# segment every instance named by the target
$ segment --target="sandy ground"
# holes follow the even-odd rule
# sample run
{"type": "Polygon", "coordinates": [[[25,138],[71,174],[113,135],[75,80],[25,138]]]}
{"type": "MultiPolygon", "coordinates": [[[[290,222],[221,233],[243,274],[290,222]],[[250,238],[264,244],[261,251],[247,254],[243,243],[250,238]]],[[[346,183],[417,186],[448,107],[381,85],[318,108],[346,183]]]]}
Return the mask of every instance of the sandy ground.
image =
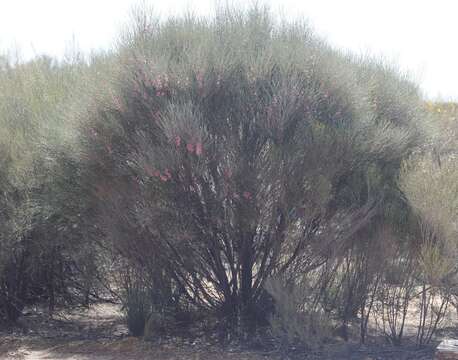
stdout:
{"type": "Polygon", "coordinates": [[[60,359],[73,360],[142,360],[150,359],[161,360],[209,360],[224,359],[243,360],[282,359],[278,356],[271,356],[246,352],[229,353],[214,349],[196,350],[189,348],[170,345],[152,346],[137,339],[131,337],[120,340],[108,341],[104,342],[87,340],[88,341],[71,341],[57,345],[53,341],[45,342],[39,342],[35,341],[27,342],[22,341],[16,346],[10,343],[7,351],[0,352],[0,359],[23,360],[56,360],[60,359]]]}
{"type": "Polygon", "coordinates": [[[166,360],[198,360],[230,359],[239,360],[280,359],[277,355],[248,352],[223,350],[213,346],[203,346],[197,342],[174,344],[172,340],[161,344],[152,344],[129,336],[125,326],[118,306],[109,304],[93,306],[90,310],[75,309],[69,312],[56,313],[51,320],[44,315],[26,315],[28,328],[26,332],[19,328],[12,332],[0,332],[0,359],[17,360],[139,360],[145,359],[166,360]]]}
{"type": "MultiPolygon", "coordinates": [[[[32,311],[25,315],[27,330],[18,328],[13,331],[0,331],[0,359],[23,360],[167,360],[284,360],[292,359],[328,360],[383,360],[387,359],[398,360],[432,360],[434,356],[434,346],[421,349],[411,346],[395,347],[384,344],[365,346],[354,343],[342,343],[330,346],[316,354],[294,353],[283,354],[277,351],[264,352],[258,351],[245,351],[240,349],[207,344],[197,337],[193,340],[176,340],[172,338],[152,343],[128,336],[119,307],[111,304],[92,306],[90,310],[78,309],[57,313],[51,319],[43,313],[32,311]]],[[[450,333],[454,337],[458,334],[450,333]]]]}

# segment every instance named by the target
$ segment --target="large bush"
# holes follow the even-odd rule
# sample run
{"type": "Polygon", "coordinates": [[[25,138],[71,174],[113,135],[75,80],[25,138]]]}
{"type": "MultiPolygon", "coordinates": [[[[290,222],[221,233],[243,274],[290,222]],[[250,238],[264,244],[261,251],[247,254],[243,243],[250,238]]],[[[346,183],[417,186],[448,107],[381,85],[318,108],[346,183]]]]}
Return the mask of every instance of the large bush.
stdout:
{"type": "MultiPolygon", "coordinates": [[[[362,238],[361,233],[371,224],[389,217],[381,208],[398,208],[396,181],[401,162],[421,139],[421,104],[415,84],[380,62],[343,55],[326,44],[301,23],[276,23],[267,10],[254,8],[246,12],[222,10],[213,19],[200,19],[190,16],[160,22],[140,14],[131,30],[126,32],[119,45],[119,74],[112,82],[101,87],[91,107],[81,114],[81,140],[82,186],[93,194],[97,211],[96,220],[115,250],[136,268],[142,269],[158,291],[162,306],[180,306],[184,304],[216,310],[229,317],[251,320],[264,318],[269,302],[263,286],[270,276],[279,275],[292,285],[299,277],[334,267],[343,269],[343,260],[362,238]]],[[[350,306],[345,319],[353,315],[359,306],[350,306]]],[[[364,299],[364,288],[356,299],[364,299]]]]}
{"type": "Polygon", "coordinates": [[[74,197],[70,197],[74,175],[69,168],[69,145],[75,136],[74,126],[62,115],[67,114],[70,108],[66,105],[84,78],[88,65],[81,61],[59,63],[49,58],[43,57],[27,62],[13,62],[6,58],[0,70],[0,254],[0,319],[15,320],[27,304],[46,301],[51,312],[59,299],[71,300],[92,290],[85,286],[94,256],[84,239],[85,229],[81,228],[78,215],[84,208],[83,204],[74,197]]]}

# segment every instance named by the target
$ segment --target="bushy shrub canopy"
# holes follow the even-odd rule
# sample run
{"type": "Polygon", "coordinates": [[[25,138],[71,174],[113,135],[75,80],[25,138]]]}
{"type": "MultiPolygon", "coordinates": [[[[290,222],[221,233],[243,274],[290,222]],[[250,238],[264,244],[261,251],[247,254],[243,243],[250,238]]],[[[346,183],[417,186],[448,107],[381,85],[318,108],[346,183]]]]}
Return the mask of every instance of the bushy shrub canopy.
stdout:
{"type": "Polygon", "coordinates": [[[307,273],[343,252],[356,234],[378,216],[380,204],[395,182],[401,161],[421,139],[421,104],[416,86],[381,62],[344,55],[327,45],[302,23],[277,23],[267,10],[254,8],[246,12],[222,10],[211,20],[187,16],[161,22],[141,16],[119,44],[120,73],[111,85],[101,88],[93,106],[82,115],[82,158],[84,162],[84,180],[96,198],[100,223],[116,249],[133,263],[150,274],[159,272],[169,278],[177,302],[185,300],[199,306],[219,309],[232,314],[256,314],[264,294],[264,281],[273,274],[307,273]]]}

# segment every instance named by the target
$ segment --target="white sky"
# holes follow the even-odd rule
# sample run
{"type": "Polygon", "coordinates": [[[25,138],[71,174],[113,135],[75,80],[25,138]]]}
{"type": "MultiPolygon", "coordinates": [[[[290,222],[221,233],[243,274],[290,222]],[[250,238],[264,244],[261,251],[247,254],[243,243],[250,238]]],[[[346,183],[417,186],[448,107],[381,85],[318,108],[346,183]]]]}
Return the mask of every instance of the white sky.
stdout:
{"type": "MultiPolygon", "coordinates": [[[[287,17],[295,17],[302,16],[308,18],[317,32],[328,39],[336,47],[357,52],[368,52],[381,55],[398,64],[401,68],[410,72],[421,85],[429,98],[458,101],[458,0],[260,0],[259,3],[268,3],[275,12],[281,12],[287,17]]],[[[119,28],[127,19],[129,9],[138,0],[0,0],[0,51],[4,52],[17,47],[24,58],[29,58],[37,54],[46,54],[62,57],[74,37],[80,49],[86,51],[101,48],[108,48],[118,32],[119,28]]],[[[198,14],[211,14],[215,6],[215,0],[143,0],[163,15],[177,14],[186,9],[191,9],[198,14]]]]}

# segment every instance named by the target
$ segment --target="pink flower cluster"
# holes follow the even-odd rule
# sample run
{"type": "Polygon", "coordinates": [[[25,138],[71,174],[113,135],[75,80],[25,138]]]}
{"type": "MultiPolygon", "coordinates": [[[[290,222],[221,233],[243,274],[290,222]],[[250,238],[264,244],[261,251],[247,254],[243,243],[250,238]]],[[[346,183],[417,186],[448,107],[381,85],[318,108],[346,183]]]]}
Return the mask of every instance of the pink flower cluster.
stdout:
{"type": "Polygon", "coordinates": [[[175,145],[178,147],[180,147],[181,143],[181,138],[180,136],[176,136],[175,139],[175,145]]]}
{"type": "Polygon", "coordinates": [[[186,146],[187,151],[190,153],[194,153],[198,156],[201,156],[203,152],[203,148],[202,143],[198,142],[196,143],[188,143],[186,146]]]}
{"type": "Polygon", "coordinates": [[[204,76],[203,72],[199,72],[198,74],[197,72],[196,78],[198,86],[199,89],[202,90],[204,85],[204,76]]]}
{"type": "MultiPolygon", "coordinates": [[[[246,200],[248,201],[252,200],[253,196],[251,192],[247,191],[245,191],[242,193],[242,197],[246,200]]],[[[234,199],[238,200],[240,199],[240,195],[236,193],[234,193],[233,196],[234,199]]]]}
{"type": "Polygon", "coordinates": [[[161,181],[165,182],[171,179],[172,177],[172,175],[169,169],[166,168],[162,173],[158,170],[152,168],[148,165],[146,165],[145,168],[146,173],[150,176],[159,178],[161,181]]]}
{"type": "MultiPolygon", "coordinates": [[[[203,146],[201,142],[191,143],[193,142],[188,142],[186,145],[186,149],[190,154],[194,153],[198,156],[201,156],[203,153],[203,146]]],[[[176,147],[180,147],[182,142],[182,140],[180,136],[175,136],[174,142],[175,142],[176,147]]]]}
{"type": "Polygon", "coordinates": [[[250,200],[252,199],[252,195],[251,192],[245,191],[243,192],[243,196],[246,200],[250,200]]]}
{"type": "Polygon", "coordinates": [[[230,179],[232,176],[232,170],[228,168],[224,170],[223,174],[226,179],[230,179]]]}
{"type": "Polygon", "coordinates": [[[150,83],[154,86],[156,90],[156,95],[158,96],[162,96],[166,95],[166,91],[168,87],[169,83],[169,79],[166,73],[162,76],[160,75],[150,83]]]}
{"type": "Polygon", "coordinates": [[[202,145],[199,141],[197,144],[196,142],[195,151],[196,155],[198,156],[202,155],[203,149],[202,145]]]}

